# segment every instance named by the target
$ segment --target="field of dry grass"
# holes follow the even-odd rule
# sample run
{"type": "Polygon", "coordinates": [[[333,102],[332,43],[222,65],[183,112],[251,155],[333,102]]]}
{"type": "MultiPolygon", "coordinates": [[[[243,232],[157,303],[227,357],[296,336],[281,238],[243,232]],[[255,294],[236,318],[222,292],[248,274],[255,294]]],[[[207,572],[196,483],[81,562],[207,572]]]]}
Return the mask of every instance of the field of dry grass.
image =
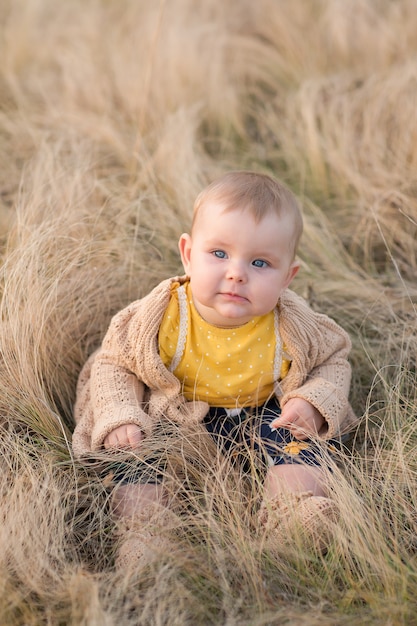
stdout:
{"type": "Polygon", "coordinates": [[[3,626],[32,625],[117,626],[134,625],[320,626],[417,624],[417,388],[416,384],[417,310],[417,16],[415,0],[204,0],[3,0],[0,7],[0,240],[1,269],[0,384],[1,437],[0,622],[3,626]],[[313,558],[290,541],[271,555],[253,539],[252,509],[258,485],[256,475],[242,478],[204,461],[193,463],[193,441],[171,448],[185,465],[185,483],[172,471],[171,486],[185,499],[178,553],[130,576],[120,576],[113,568],[113,527],[108,508],[108,494],[99,478],[73,460],[70,446],[75,385],[81,365],[100,340],[112,314],[164,278],[180,271],[176,239],[188,227],[193,199],[207,182],[227,170],[245,168],[272,173],[287,182],[302,202],[306,226],[300,250],[302,270],[292,286],[316,308],[328,313],[348,330],[352,338],[352,404],[364,420],[348,451],[335,468],[333,489],[343,512],[339,533],[327,556],[313,558]]]}

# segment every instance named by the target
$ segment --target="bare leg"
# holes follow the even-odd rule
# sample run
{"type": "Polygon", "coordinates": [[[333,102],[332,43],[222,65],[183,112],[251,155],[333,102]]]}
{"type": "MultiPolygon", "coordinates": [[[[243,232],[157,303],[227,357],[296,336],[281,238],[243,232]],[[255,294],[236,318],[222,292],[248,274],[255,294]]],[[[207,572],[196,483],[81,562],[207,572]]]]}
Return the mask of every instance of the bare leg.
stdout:
{"type": "Polygon", "coordinates": [[[167,497],[162,485],[154,483],[128,483],[130,484],[121,485],[115,488],[112,499],[112,508],[114,515],[118,518],[130,518],[141,513],[152,504],[161,505],[167,505],[167,497]]]}
{"type": "Polygon", "coordinates": [[[112,499],[112,507],[116,522],[118,541],[118,549],[115,563],[117,569],[123,571],[127,568],[135,568],[141,563],[149,562],[163,554],[171,554],[173,550],[173,545],[168,535],[178,524],[177,516],[169,509],[169,498],[163,486],[159,484],[148,483],[144,484],[136,483],[131,483],[115,487],[112,499]]]}
{"type": "Polygon", "coordinates": [[[265,499],[269,500],[277,496],[292,493],[296,494],[306,492],[311,492],[311,495],[318,496],[327,496],[324,484],[324,478],[322,470],[318,467],[314,467],[297,464],[283,464],[269,468],[265,482],[265,499]]]}
{"type": "Polygon", "coordinates": [[[266,536],[274,547],[285,545],[295,530],[299,541],[307,547],[311,546],[316,550],[322,552],[326,550],[333,536],[334,524],[338,517],[338,510],[335,502],[329,498],[325,486],[325,473],[320,468],[296,464],[274,466],[268,470],[264,487],[264,497],[259,513],[259,521],[261,525],[267,532],[266,536]]]}

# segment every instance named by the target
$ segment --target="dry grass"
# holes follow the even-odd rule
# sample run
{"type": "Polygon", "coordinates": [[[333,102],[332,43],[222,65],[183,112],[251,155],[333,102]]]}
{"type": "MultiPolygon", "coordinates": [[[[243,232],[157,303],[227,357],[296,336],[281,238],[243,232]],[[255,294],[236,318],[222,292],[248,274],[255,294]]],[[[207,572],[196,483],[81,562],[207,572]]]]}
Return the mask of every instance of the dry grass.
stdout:
{"type": "Polygon", "coordinates": [[[416,334],[417,136],[417,20],[414,0],[312,0],[206,1],[197,5],[191,0],[5,0],[0,6],[0,255],[1,323],[0,332],[1,496],[0,622],[3,626],[72,624],[86,626],[220,624],[235,626],[382,624],[417,624],[417,517],[416,334]],[[295,536],[273,554],[261,548],[254,521],[260,480],[255,470],[245,478],[211,462],[191,435],[170,435],[168,480],[182,503],[183,526],[178,537],[178,553],[128,577],[117,575],[113,567],[113,528],[107,505],[109,496],[97,474],[84,470],[71,456],[72,407],[76,379],[83,361],[99,342],[112,314],[168,275],[181,271],[175,241],[188,225],[193,198],[205,183],[230,168],[250,168],[273,173],[286,181],[303,202],[306,228],[300,252],[302,271],[293,286],[317,308],[330,314],[349,330],[353,341],[352,404],[364,418],[362,427],[335,468],[332,487],[343,511],[343,522],[328,555],[318,558],[300,551],[295,536]]]}

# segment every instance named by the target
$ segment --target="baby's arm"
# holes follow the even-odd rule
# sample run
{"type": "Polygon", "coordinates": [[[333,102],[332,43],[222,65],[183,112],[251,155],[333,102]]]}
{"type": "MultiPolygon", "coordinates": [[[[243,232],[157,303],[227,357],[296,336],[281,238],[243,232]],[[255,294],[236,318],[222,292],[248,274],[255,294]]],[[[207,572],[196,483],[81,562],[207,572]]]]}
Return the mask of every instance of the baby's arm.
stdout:
{"type": "Polygon", "coordinates": [[[144,409],[144,385],[135,374],[123,367],[109,362],[105,355],[98,354],[92,369],[90,386],[92,413],[94,418],[91,439],[93,450],[98,450],[103,447],[136,447],[138,443],[139,431],[149,435],[152,429],[151,419],[144,409]]]}
{"type": "Polygon", "coordinates": [[[280,417],[274,420],[271,424],[271,428],[287,428],[293,436],[300,440],[304,440],[322,433],[323,429],[328,429],[324,418],[318,410],[311,404],[302,398],[291,398],[285,405],[282,410],[280,417]]]}
{"type": "MultiPolygon", "coordinates": [[[[148,319],[151,314],[145,306],[144,299],[131,304],[114,316],[100,348],[89,357],[80,374],[77,386],[77,395],[74,407],[74,416],[76,423],[72,441],[74,454],[80,458],[105,448],[138,445],[139,431],[148,437],[153,432],[153,419],[149,414],[147,408],[147,385],[142,379],[143,366],[137,363],[137,357],[147,350],[137,348],[143,334],[143,319],[145,307],[148,319]],[[136,434],[125,430],[126,426],[133,426],[136,434]]],[[[155,342],[149,340],[147,346],[156,353],[155,342]]]]}
{"type": "Polygon", "coordinates": [[[301,399],[316,409],[326,422],[318,432],[320,438],[331,439],[351,430],[358,421],[352,410],[348,399],[351,376],[351,368],[348,360],[351,344],[348,334],[333,320],[325,315],[312,311],[305,302],[293,293],[289,293],[284,301],[280,328],[282,339],[293,359],[289,372],[282,382],[277,391],[284,419],[286,405],[294,399],[301,399]]]}

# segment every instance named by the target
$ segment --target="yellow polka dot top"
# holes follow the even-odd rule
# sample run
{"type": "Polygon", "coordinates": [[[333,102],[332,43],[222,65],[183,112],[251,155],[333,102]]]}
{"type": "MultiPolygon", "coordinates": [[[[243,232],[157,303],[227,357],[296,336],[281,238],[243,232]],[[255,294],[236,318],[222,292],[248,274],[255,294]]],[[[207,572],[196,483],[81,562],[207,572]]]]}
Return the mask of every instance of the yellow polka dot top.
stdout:
{"type": "Polygon", "coordinates": [[[266,315],[254,318],[242,326],[231,328],[222,328],[214,326],[204,321],[193,305],[189,282],[182,285],[173,284],[169,303],[162,321],[158,338],[160,355],[164,364],[182,382],[182,392],[187,400],[203,400],[214,406],[229,408],[255,406],[263,403],[272,395],[275,381],[281,380],[288,371],[290,363],[289,358],[284,357],[278,327],[278,311],[275,310],[266,315]]]}

